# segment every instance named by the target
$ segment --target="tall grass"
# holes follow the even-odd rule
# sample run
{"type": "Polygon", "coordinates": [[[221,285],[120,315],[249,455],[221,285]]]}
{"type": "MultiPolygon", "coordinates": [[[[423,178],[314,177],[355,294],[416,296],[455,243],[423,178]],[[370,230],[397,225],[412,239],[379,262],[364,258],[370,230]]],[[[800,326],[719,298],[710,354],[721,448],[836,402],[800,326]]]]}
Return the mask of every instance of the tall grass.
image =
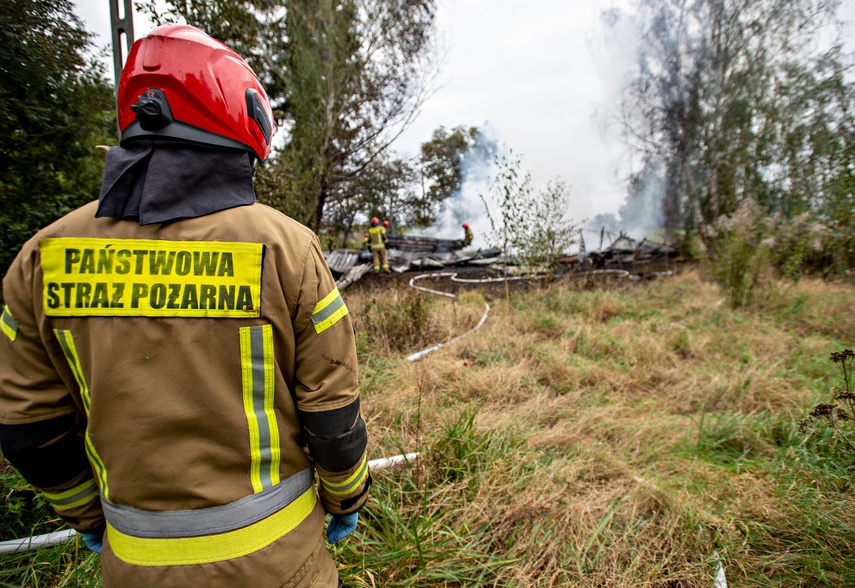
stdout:
{"type": "MultiPolygon", "coordinates": [[[[711,586],[720,564],[732,586],[855,586],[855,503],[852,484],[855,468],[830,432],[802,435],[797,425],[839,377],[827,357],[855,340],[855,287],[809,280],[756,294],[753,304],[733,311],[716,286],[692,271],[666,280],[636,284],[611,282],[606,289],[570,280],[489,301],[493,308],[484,327],[418,362],[404,361],[407,354],[466,332],[483,313],[484,296],[478,292],[463,293],[454,301],[397,288],[383,294],[354,287],[344,292],[359,335],[360,379],[372,458],[420,450],[418,461],[374,473],[375,484],[355,534],[332,548],[346,586],[711,586]]],[[[97,558],[68,547],[0,559],[8,584],[84,586],[97,579],[97,558]]]]}

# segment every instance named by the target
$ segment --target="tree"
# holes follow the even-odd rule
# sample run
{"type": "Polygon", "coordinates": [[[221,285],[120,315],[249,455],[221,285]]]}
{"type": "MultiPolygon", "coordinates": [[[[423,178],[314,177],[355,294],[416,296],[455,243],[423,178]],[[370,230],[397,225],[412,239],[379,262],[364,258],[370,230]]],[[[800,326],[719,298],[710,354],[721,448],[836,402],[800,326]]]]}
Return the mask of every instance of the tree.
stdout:
{"type": "Polygon", "coordinates": [[[102,66],[95,62],[88,62],[85,55],[91,44],[91,37],[73,13],[70,4],[61,0],[0,0],[0,270],[4,273],[20,247],[37,229],[98,196],[104,156],[96,144],[115,141],[115,110],[113,93],[102,66]]]}
{"type": "Polygon", "coordinates": [[[425,186],[425,200],[434,204],[438,204],[455,193],[460,189],[464,172],[464,163],[469,153],[475,146],[478,139],[478,131],[476,127],[465,128],[461,126],[448,130],[441,125],[433,133],[430,141],[422,143],[420,150],[419,165],[425,186]]]}
{"type": "Polygon", "coordinates": [[[664,186],[662,210],[666,230],[699,231],[703,238],[712,233],[707,229],[719,216],[732,214],[745,199],[754,198],[766,210],[780,212],[790,218],[808,210],[817,210],[826,198],[830,159],[829,146],[844,134],[846,121],[851,119],[852,93],[843,80],[848,63],[838,44],[823,51],[816,50],[819,32],[831,27],[838,0],[638,0],[635,5],[641,48],[635,74],[624,94],[621,114],[625,136],[646,165],[662,165],[664,186]]]}
{"type": "Polygon", "coordinates": [[[353,197],[352,185],[412,121],[429,91],[432,68],[435,0],[181,0],[171,0],[166,11],[158,14],[155,1],[141,5],[158,22],[181,20],[204,29],[246,57],[273,99],[276,118],[286,142],[259,171],[256,191],[260,199],[317,230],[328,204],[340,209],[339,202],[353,197]]]}
{"type": "Polygon", "coordinates": [[[294,213],[310,227],[316,228],[320,223],[326,204],[354,197],[349,185],[377,159],[411,122],[426,96],[429,87],[435,7],[433,0],[294,0],[287,5],[286,29],[290,44],[287,78],[290,91],[288,113],[290,120],[289,138],[274,166],[287,166],[291,171],[294,182],[282,190],[298,191],[299,196],[291,199],[304,204],[294,213]]]}
{"type": "Polygon", "coordinates": [[[389,220],[392,227],[410,225],[420,213],[420,201],[415,190],[417,173],[411,164],[403,160],[377,157],[348,185],[352,197],[331,202],[325,214],[325,220],[328,225],[341,228],[344,234],[342,246],[346,246],[346,239],[360,215],[371,217],[376,216],[385,220],[389,220]]]}

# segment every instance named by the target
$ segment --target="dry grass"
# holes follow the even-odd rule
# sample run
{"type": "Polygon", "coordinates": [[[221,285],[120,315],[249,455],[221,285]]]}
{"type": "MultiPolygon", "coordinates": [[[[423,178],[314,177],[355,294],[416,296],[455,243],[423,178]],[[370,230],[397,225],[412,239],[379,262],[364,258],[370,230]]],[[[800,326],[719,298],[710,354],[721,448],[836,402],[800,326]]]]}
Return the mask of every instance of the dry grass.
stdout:
{"type": "MultiPolygon", "coordinates": [[[[421,448],[426,458],[412,470],[378,473],[378,485],[411,484],[397,489],[399,525],[415,520],[460,540],[453,546],[437,539],[435,551],[389,569],[379,552],[412,554],[412,539],[400,536],[374,553],[357,539],[338,555],[349,562],[347,580],[355,585],[472,586],[711,586],[720,553],[730,581],[740,585],[810,585],[834,578],[838,585],[855,582],[853,551],[855,510],[850,490],[824,478],[824,495],[795,493],[785,485],[811,484],[814,469],[803,478],[787,472],[791,460],[805,460],[806,443],[793,427],[817,395],[828,389],[833,372],[826,356],[855,338],[855,289],[848,285],[809,281],[768,293],[760,305],[737,313],[727,308],[718,289],[692,271],[668,280],[632,285],[614,284],[606,292],[566,283],[489,301],[493,308],[485,327],[416,363],[403,361],[404,353],[368,358],[363,369],[387,375],[382,385],[366,385],[363,400],[374,456],[421,448]],[[821,532],[805,534],[806,518],[826,519],[821,532]],[[416,497],[430,495],[429,510],[416,497]],[[454,455],[448,445],[465,446],[454,455]],[[448,478],[449,467],[460,474],[448,478]]],[[[454,301],[433,297],[430,321],[438,343],[461,334],[478,319],[484,302],[476,292],[454,301]]],[[[345,297],[355,316],[370,302],[353,291],[345,297]]],[[[362,539],[372,543],[373,525],[389,525],[381,516],[362,527],[362,539]]],[[[382,496],[369,509],[380,508],[382,496]]]]}

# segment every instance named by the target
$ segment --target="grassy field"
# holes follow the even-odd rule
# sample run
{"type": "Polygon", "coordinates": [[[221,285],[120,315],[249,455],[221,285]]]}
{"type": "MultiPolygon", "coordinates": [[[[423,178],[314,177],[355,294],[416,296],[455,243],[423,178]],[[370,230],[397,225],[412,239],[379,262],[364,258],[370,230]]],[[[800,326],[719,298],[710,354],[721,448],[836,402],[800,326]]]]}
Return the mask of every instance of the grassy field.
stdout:
{"type": "MultiPolygon", "coordinates": [[[[343,292],[357,327],[364,415],[369,426],[371,458],[419,450],[423,455],[412,464],[375,472],[373,494],[354,535],[332,548],[346,586],[711,586],[722,568],[730,586],[855,586],[855,454],[828,430],[816,427],[804,434],[797,425],[816,403],[830,400],[832,387],[842,383],[829,354],[855,346],[855,285],[806,280],[798,284],[771,284],[750,309],[730,311],[719,290],[694,269],[677,276],[639,283],[605,279],[596,284],[565,280],[509,296],[467,290],[454,300],[416,292],[395,281],[387,291],[360,285],[343,292]],[[483,328],[414,363],[404,360],[408,354],[468,331],[483,314],[486,301],[493,307],[483,328]]],[[[0,583],[31,586],[97,586],[97,557],[73,544],[0,559],[0,583]]],[[[5,472],[3,527],[35,519],[10,533],[49,532],[57,524],[13,473],[5,472]]],[[[444,282],[425,279],[424,285],[443,290],[444,282]]]]}

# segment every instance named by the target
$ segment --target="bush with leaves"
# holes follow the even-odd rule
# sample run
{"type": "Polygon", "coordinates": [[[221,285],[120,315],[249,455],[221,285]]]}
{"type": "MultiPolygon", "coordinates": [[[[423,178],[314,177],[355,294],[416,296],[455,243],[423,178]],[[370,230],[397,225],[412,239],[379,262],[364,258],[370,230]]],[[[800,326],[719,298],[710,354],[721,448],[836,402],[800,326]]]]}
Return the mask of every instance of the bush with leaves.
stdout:
{"type": "Polygon", "coordinates": [[[807,418],[799,422],[802,432],[807,432],[812,426],[821,425],[833,428],[838,437],[844,441],[853,459],[855,459],[855,407],[855,389],[853,389],[853,363],[855,363],[855,352],[849,349],[845,349],[841,352],[831,353],[831,359],[842,372],[843,386],[834,386],[831,403],[821,403],[815,406],[807,418]]]}
{"type": "Polygon", "coordinates": [[[570,186],[559,178],[548,184],[546,188],[538,192],[533,189],[531,175],[523,169],[522,159],[510,149],[496,156],[495,161],[497,172],[490,185],[490,192],[498,197],[493,203],[485,194],[480,194],[492,229],[487,236],[488,243],[501,251],[506,260],[514,256],[523,264],[531,268],[542,267],[550,271],[575,241],[578,226],[566,215],[570,205],[570,186]]]}

